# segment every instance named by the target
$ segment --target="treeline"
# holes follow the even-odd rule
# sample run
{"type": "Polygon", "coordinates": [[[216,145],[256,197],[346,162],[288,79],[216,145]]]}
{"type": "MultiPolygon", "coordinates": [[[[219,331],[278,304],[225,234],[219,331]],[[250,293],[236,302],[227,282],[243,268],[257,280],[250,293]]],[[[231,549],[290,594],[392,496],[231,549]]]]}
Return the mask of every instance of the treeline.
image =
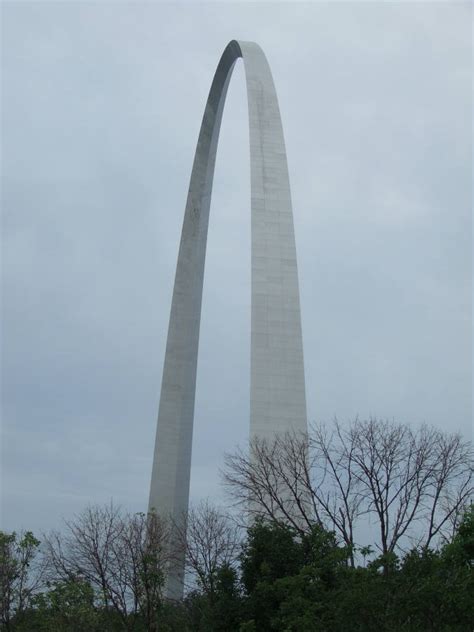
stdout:
{"type": "Polygon", "coordinates": [[[234,504],[240,504],[240,512],[220,510],[205,502],[189,512],[186,530],[153,514],[128,514],[114,506],[90,507],[64,524],[60,531],[42,535],[41,542],[31,533],[0,533],[0,629],[17,632],[200,631],[206,632],[405,631],[473,632],[474,624],[474,509],[472,505],[472,463],[469,443],[426,427],[415,430],[394,422],[356,421],[347,426],[315,427],[309,438],[286,435],[270,445],[254,441],[248,455],[240,452],[228,456],[224,477],[234,504]],[[166,571],[172,551],[185,550],[187,572],[185,598],[174,603],[165,598],[166,571]],[[372,544],[359,543],[358,522],[369,517],[375,532],[372,544]]]}

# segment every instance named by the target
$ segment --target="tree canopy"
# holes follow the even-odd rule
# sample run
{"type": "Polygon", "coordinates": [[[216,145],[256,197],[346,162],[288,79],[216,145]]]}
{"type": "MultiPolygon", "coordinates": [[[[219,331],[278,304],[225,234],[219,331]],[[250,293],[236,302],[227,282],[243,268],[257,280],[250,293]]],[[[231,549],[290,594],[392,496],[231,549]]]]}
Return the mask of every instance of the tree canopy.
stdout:
{"type": "Polygon", "coordinates": [[[153,513],[128,514],[113,505],[86,508],[56,531],[37,538],[32,532],[0,533],[0,629],[10,632],[318,632],[472,632],[474,625],[474,505],[469,504],[471,475],[469,446],[458,438],[424,428],[417,433],[403,426],[372,421],[343,428],[336,424],[330,432],[320,426],[306,443],[293,436],[279,437],[273,445],[256,444],[250,457],[238,452],[228,460],[227,480],[238,504],[246,492],[249,520],[244,528],[231,511],[203,503],[189,512],[186,532],[153,513]],[[164,590],[170,550],[184,546],[187,568],[186,597],[177,603],[166,599],[164,590]],[[357,543],[355,524],[364,513],[373,515],[377,529],[372,543],[357,543]]]}

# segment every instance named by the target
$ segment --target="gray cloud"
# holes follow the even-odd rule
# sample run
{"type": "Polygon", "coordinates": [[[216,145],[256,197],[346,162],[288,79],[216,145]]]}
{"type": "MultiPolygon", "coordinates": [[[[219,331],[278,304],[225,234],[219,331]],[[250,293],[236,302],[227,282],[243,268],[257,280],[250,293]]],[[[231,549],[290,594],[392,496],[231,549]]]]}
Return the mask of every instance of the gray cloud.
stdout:
{"type": "MultiPolygon", "coordinates": [[[[471,75],[470,7],[460,4],[192,4],[48,3],[4,3],[3,38],[3,421],[3,528],[49,528],[90,501],[105,502],[112,498],[137,511],[146,506],[162,366],[177,249],[192,158],[206,96],[220,52],[232,37],[259,41],[270,60],[280,100],[291,173],[302,301],[309,416],[312,420],[375,414],[471,434],[471,75]]],[[[248,426],[250,255],[248,132],[242,67],[238,66],[230,87],[218,153],[203,304],[192,477],[193,498],[220,494],[217,474],[223,451],[245,441],[248,426]]]]}

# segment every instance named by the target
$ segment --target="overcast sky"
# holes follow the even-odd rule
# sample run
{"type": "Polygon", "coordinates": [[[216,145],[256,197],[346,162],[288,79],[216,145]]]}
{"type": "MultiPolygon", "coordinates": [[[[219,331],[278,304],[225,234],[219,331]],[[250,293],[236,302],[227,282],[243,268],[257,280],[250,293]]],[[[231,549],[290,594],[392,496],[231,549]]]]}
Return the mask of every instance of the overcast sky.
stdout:
{"type": "MultiPolygon", "coordinates": [[[[218,59],[229,39],[258,41],[268,57],[279,97],[289,160],[299,267],[309,420],[327,421],[374,415],[414,424],[424,422],[472,436],[471,312],[471,148],[471,3],[180,4],[3,2],[3,387],[2,528],[49,529],[90,502],[116,501],[132,511],[146,509],[171,295],[189,176],[204,105],[218,59]]],[[[247,112],[243,66],[239,62],[230,85],[218,151],[206,265],[196,403],[191,498],[222,497],[218,474],[224,451],[247,442],[249,409],[250,307],[250,190],[247,112]]]]}

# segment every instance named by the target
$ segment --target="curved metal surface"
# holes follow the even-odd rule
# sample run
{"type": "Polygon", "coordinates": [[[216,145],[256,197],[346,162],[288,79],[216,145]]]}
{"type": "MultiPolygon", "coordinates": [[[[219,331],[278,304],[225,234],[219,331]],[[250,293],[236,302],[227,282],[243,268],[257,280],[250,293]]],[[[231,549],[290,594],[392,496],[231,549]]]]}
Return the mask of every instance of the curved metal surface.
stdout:
{"type": "MultiPolygon", "coordinates": [[[[270,439],[274,434],[291,430],[306,432],[307,424],[302,340],[296,254],[289,180],[283,132],[277,98],[269,65],[261,48],[255,43],[233,41],[226,47],[216,70],[205,109],[194,160],[186,206],[173,293],[160,400],[150,493],[149,509],[182,521],[188,506],[197,359],[205,258],[211,196],[218,139],[227,89],[236,60],[243,56],[248,99],[250,139],[251,185],[251,355],[250,435],[270,439]]],[[[178,555],[170,570],[167,587],[168,596],[178,598],[182,595],[184,560],[178,555]]]]}

